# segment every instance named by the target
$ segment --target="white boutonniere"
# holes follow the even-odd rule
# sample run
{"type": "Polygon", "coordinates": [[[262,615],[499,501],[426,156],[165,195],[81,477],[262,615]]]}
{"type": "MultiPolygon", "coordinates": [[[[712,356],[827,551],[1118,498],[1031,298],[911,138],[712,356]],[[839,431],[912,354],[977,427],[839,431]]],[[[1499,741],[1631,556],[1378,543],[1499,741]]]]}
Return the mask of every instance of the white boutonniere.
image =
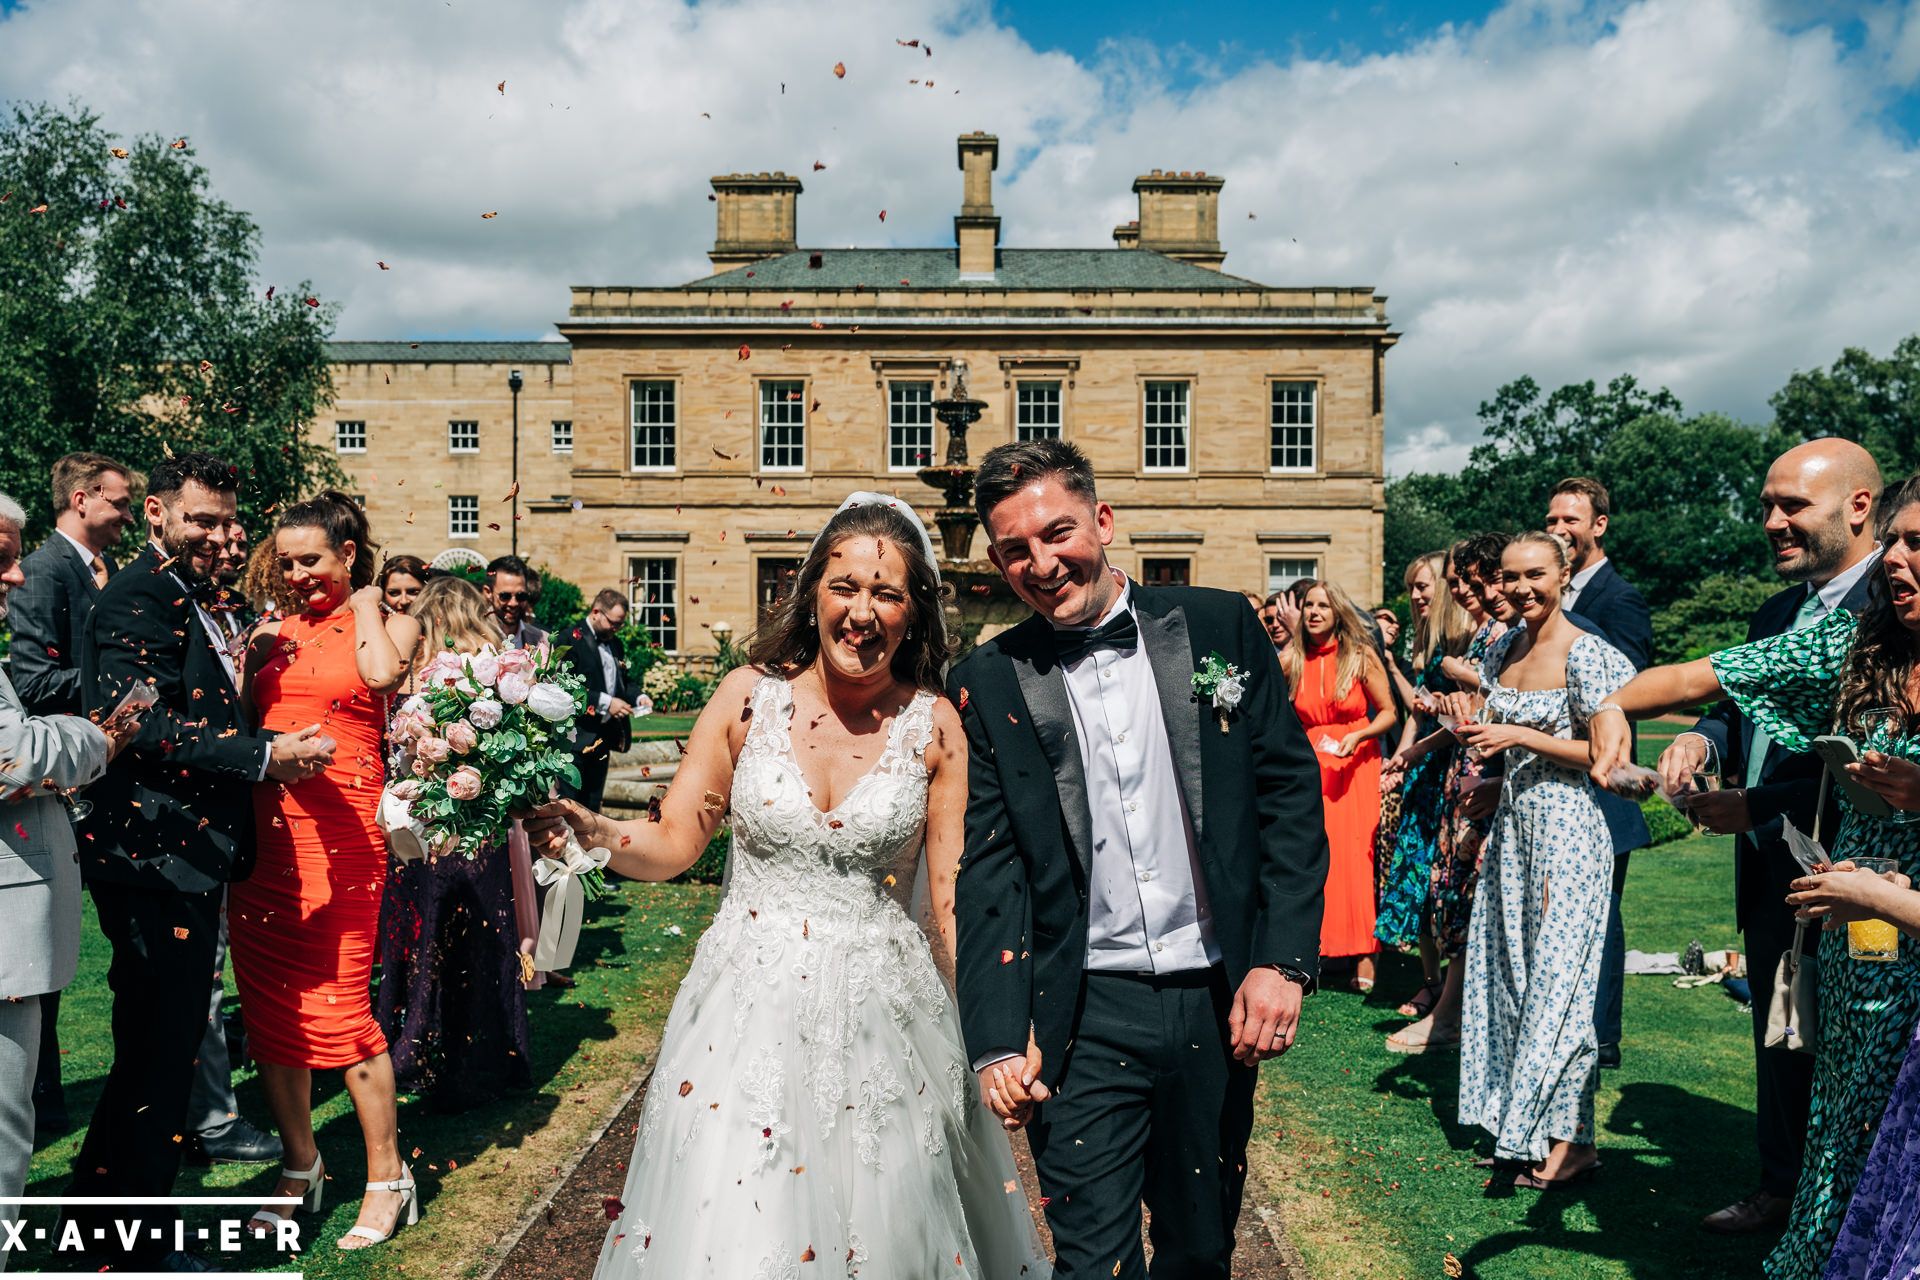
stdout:
{"type": "Polygon", "coordinates": [[[1208,698],[1217,712],[1221,731],[1227,733],[1229,724],[1228,717],[1238,706],[1244,694],[1248,673],[1227,662],[1216,652],[1209,655],[1202,667],[1192,675],[1192,687],[1197,697],[1208,698]]]}

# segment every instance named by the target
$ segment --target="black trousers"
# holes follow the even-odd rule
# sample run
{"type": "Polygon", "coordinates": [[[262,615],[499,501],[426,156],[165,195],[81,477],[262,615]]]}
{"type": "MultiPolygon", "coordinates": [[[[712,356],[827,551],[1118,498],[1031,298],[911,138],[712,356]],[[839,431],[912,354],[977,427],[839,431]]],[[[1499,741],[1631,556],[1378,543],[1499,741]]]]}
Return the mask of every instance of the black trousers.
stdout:
{"type": "MultiPolygon", "coordinates": [[[[1795,929],[1791,909],[1784,902],[1791,880],[1802,874],[1781,845],[1775,845],[1748,859],[1742,871],[1749,876],[1758,871],[1767,889],[1748,907],[1744,933],[1752,999],[1756,1087],[1756,1137],[1761,1166],[1761,1187],[1772,1195],[1793,1197],[1802,1167],[1810,1111],[1815,1055],[1764,1046],[1773,975],[1781,956],[1792,947],[1795,929]]],[[[1820,930],[1817,924],[1808,928],[1803,945],[1806,955],[1816,954],[1820,930]]]]}
{"type": "MultiPolygon", "coordinates": [[[[74,1165],[71,1196],[170,1196],[181,1160],[184,1121],[195,1075],[198,1048],[207,1025],[207,984],[213,968],[220,924],[221,890],[192,893],[100,882],[89,885],[102,930],[111,945],[113,1063],[74,1165]]],[[[172,1206],[88,1207],[70,1209],[66,1216],[81,1225],[93,1251],[104,1260],[117,1259],[147,1267],[171,1249],[172,1206]],[[141,1240],[124,1255],[112,1222],[142,1219],[141,1240]],[[163,1228],[163,1240],[153,1241],[148,1233],[155,1226],[163,1228]],[[105,1229],[104,1239],[93,1240],[95,1226],[105,1229]]]]}
{"type": "Polygon", "coordinates": [[[1231,1060],[1227,1027],[1232,995],[1222,968],[1163,976],[1087,973],[1084,1009],[1054,1097],[1037,1110],[1029,1135],[1056,1255],[1056,1277],[1146,1280],[1139,1205],[1150,1209],[1155,1280],[1227,1280],[1244,1185],[1256,1070],[1231,1060]]]}
{"type": "Polygon", "coordinates": [[[577,801],[590,811],[599,812],[603,804],[605,787],[610,765],[609,754],[605,748],[574,757],[581,779],[579,787],[574,787],[563,780],[559,785],[561,794],[577,801]]]}
{"type": "Polygon", "coordinates": [[[1622,1011],[1624,987],[1624,930],[1621,912],[1621,898],[1631,855],[1631,851],[1614,856],[1608,918],[1603,939],[1602,961],[1595,1001],[1595,1027],[1597,1041],[1602,1044],[1619,1044],[1622,1038],[1622,1011]]]}

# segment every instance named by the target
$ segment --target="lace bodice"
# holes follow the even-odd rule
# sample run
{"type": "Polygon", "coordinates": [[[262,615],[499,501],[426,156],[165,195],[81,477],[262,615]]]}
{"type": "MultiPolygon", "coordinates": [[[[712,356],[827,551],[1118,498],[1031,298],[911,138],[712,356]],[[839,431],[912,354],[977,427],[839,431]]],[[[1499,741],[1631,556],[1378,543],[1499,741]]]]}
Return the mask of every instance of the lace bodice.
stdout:
{"type": "Polygon", "coordinates": [[[926,820],[928,775],[921,756],[931,736],[933,697],[922,690],[895,716],[879,758],[829,813],[819,810],[792,749],[791,726],[794,704],[788,681],[770,674],[761,678],[750,697],[750,725],[734,771],[731,805],[734,840],[728,896],[773,897],[798,909],[868,914],[889,899],[904,909],[909,901],[926,820]]]}

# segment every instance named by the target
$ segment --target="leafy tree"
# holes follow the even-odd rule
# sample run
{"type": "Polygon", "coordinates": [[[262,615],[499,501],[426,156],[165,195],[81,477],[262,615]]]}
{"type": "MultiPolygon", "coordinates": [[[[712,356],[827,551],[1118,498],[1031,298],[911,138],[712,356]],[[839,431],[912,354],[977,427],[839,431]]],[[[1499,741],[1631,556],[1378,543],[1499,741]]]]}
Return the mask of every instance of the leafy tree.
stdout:
{"type": "Polygon", "coordinates": [[[103,451],[145,471],[171,450],[205,449],[234,462],[242,477],[241,512],[257,528],[279,503],[345,479],[331,453],[311,440],[306,427],[332,395],[325,341],[333,316],[305,283],[290,284],[269,301],[255,275],[260,233],[250,217],[216,198],[189,142],[150,135],[125,141],[102,130],[93,112],[22,104],[0,119],[0,380],[0,488],[17,496],[30,514],[29,545],[45,534],[52,521],[45,496],[52,460],[78,447],[103,451]]]}
{"type": "Polygon", "coordinates": [[[539,579],[539,588],[533,603],[534,620],[544,629],[556,633],[579,622],[585,615],[583,591],[578,585],[545,566],[532,566],[539,579]]]}
{"type": "Polygon", "coordinates": [[[1417,474],[1388,482],[1385,489],[1384,544],[1384,581],[1390,591],[1397,587],[1408,564],[1418,556],[1444,548],[1464,535],[1451,514],[1461,504],[1455,477],[1426,474],[1417,474]]]}
{"type": "Polygon", "coordinates": [[[1702,578],[1691,592],[1654,612],[1655,662],[1666,663],[1689,661],[1745,641],[1750,618],[1760,605],[1786,585],[1777,579],[1721,573],[1702,578]]]}
{"type": "Polygon", "coordinates": [[[1889,357],[1881,358],[1859,348],[1847,348],[1829,369],[1795,373],[1770,401],[1778,428],[1793,441],[1837,436],[1860,443],[1879,460],[1890,482],[1920,469],[1920,334],[1900,340],[1889,357]]]}

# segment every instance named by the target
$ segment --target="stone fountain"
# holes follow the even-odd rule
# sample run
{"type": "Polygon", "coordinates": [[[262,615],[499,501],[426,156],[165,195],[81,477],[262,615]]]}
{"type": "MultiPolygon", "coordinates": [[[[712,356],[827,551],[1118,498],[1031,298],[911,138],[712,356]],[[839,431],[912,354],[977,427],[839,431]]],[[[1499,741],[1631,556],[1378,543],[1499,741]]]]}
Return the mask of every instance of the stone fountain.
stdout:
{"type": "Polygon", "coordinates": [[[948,625],[968,648],[978,640],[982,627],[1011,625],[1029,612],[1013,595],[989,560],[972,558],[972,544],[979,522],[972,502],[976,468],[969,459],[967,431],[982,415],[987,403],[970,395],[968,362],[956,359],[951,366],[948,394],[931,405],[936,417],[948,430],[943,461],[917,470],[920,481],[941,492],[944,500],[933,516],[942,542],[941,574],[956,595],[948,611],[948,625]]]}

